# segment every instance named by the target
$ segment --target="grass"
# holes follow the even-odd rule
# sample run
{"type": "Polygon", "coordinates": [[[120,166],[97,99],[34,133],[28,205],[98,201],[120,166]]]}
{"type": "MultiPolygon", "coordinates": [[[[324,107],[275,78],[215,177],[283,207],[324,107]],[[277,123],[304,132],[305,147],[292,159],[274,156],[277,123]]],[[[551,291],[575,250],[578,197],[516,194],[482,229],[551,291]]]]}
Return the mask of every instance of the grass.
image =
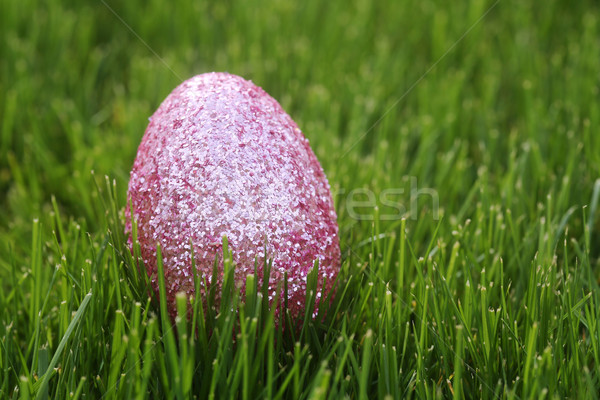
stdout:
{"type": "MultiPolygon", "coordinates": [[[[600,392],[600,132],[600,9],[595,1],[548,1],[541,7],[511,0],[451,3],[439,1],[372,2],[368,1],[291,2],[272,0],[258,6],[239,1],[170,3],[158,1],[0,1],[0,378],[0,398],[361,398],[482,398],[487,399],[596,398],[600,392]],[[150,298],[126,245],[122,227],[129,170],[149,116],[181,79],[212,70],[233,72],[252,80],[274,96],[305,132],[331,183],[339,219],[343,263],[337,293],[322,319],[303,318],[299,332],[278,327],[253,276],[246,283],[247,300],[242,303],[231,282],[224,290],[221,309],[204,311],[197,301],[192,319],[178,318],[174,328],[164,313],[164,298],[150,298]]],[[[227,277],[233,268],[225,252],[227,277]]]]}

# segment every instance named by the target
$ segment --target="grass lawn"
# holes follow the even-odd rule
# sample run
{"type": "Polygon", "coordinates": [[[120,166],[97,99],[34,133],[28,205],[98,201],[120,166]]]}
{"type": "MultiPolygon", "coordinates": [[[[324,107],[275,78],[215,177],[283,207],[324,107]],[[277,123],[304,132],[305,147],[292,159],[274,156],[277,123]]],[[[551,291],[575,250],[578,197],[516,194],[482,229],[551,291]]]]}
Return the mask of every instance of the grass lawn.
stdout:
{"type": "Polygon", "coordinates": [[[597,398],[600,391],[600,7],[596,1],[548,1],[538,5],[514,0],[474,0],[469,2],[340,0],[183,2],[149,1],[0,0],[0,398],[77,399],[148,398],[315,398],[481,398],[488,399],[597,398]],[[173,329],[159,298],[150,299],[126,245],[123,226],[129,171],[150,116],[169,92],[184,79],[207,71],[227,71],[250,79],[278,100],[306,134],[331,183],[340,229],[342,268],[335,298],[318,319],[304,318],[298,331],[276,327],[261,288],[250,278],[244,303],[232,285],[224,289],[221,309],[197,310],[191,320],[179,319],[173,329]]]}

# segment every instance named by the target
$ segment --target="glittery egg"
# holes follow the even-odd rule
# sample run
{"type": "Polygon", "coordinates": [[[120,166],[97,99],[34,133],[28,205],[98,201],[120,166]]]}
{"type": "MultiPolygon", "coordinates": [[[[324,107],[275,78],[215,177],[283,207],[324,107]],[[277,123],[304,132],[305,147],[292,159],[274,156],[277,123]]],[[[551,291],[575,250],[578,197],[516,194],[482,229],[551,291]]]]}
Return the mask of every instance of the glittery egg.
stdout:
{"type": "Polygon", "coordinates": [[[258,282],[262,286],[265,261],[270,260],[272,264],[269,282],[269,303],[279,294],[282,303],[274,306],[278,308],[284,303],[283,280],[287,272],[287,306],[293,318],[303,315],[306,305],[307,275],[317,259],[319,263],[316,306],[325,300],[331,291],[340,267],[340,252],[336,216],[327,178],[302,132],[277,101],[256,85],[240,77],[226,73],[209,73],[193,77],[179,85],[164,101],[152,116],[139,148],[131,173],[128,191],[128,204],[132,212],[128,213],[126,227],[131,246],[131,216],[135,218],[142,259],[156,291],[158,287],[156,256],[158,243],[162,252],[168,306],[171,314],[175,315],[175,296],[179,291],[195,297],[191,245],[201,290],[199,296],[206,306],[206,296],[212,285],[216,285],[217,304],[223,280],[223,263],[218,264],[219,272],[213,280],[213,268],[216,256],[222,257],[222,238],[226,235],[235,267],[234,277],[236,286],[243,293],[247,275],[256,272],[258,282]]]}

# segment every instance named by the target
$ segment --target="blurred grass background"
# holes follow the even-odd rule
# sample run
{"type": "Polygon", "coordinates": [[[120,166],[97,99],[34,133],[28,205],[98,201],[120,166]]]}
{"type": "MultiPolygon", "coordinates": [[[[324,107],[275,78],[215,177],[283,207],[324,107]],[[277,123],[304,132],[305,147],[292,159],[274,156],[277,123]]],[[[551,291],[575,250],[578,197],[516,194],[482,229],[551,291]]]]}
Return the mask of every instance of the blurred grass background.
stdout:
{"type": "MultiPolygon", "coordinates": [[[[14,293],[15,282],[26,282],[32,254],[32,219],[39,218],[48,242],[57,217],[78,224],[94,243],[106,232],[106,223],[91,173],[116,180],[118,207],[124,207],[129,172],[148,119],[168,93],[184,79],[208,71],[227,71],[250,79],[278,100],[306,134],[328,177],[336,199],[344,257],[351,266],[366,260],[371,270],[378,271],[377,255],[383,255],[381,278],[393,284],[402,308],[417,298],[416,315],[428,316],[426,294],[408,283],[417,279],[420,260],[398,280],[395,261],[386,256],[399,247],[401,219],[379,220],[376,215],[395,211],[378,198],[379,210],[362,210],[373,217],[363,221],[352,219],[347,210],[347,194],[359,187],[378,193],[389,188],[407,189],[397,200],[409,205],[410,177],[415,177],[420,188],[431,188],[439,194],[442,221],[433,220],[426,198],[419,202],[418,219],[405,221],[416,258],[440,257],[438,265],[448,266],[456,242],[461,248],[454,261],[459,272],[448,298],[465,298],[466,272],[478,280],[512,283],[505,293],[515,308],[533,296],[530,270],[541,264],[564,277],[553,287],[557,308],[564,298],[569,276],[579,276],[572,294],[574,303],[592,293],[597,302],[600,246],[597,206],[600,172],[600,5],[594,1],[549,1],[542,4],[509,0],[456,2],[432,1],[261,1],[183,2],[146,1],[0,1],[0,263],[3,292],[14,293]],[[489,277],[479,276],[486,267],[489,277]]],[[[577,394],[590,394],[599,385],[598,360],[581,348],[582,358],[571,365],[570,357],[560,360],[574,369],[565,375],[555,366],[560,395],[568,395],[567,386],[588,382],[577,394]],[[575,370],[585,367],[592,372],[576,382],[575,370]]],[[[533,321],[560,313],[551,307],[532,317],[520,310],[499,337],[529,338],[533,321]]],[[[543,387],[514,384],[525,363],[515,359],[515,374],[508,374],[500,393],[535,397],[543,387]]],[[[589,342],[570,342],[574,347],[597,344],[599,338],[586,330],[589,342]]],[[[565,339],[557,334],[547,340],[557,346],[565,339]]],[[[500,303],[501,293],[491,290],[490,301],[500,303]]],[[[5,326],[18,317],[13,313],[3,316],[5,326]]],[[[442,368],[430,357],[430,369],[442,368]]],[[[415,392],[420,398],[428,390],[421,388],[415,392]]],[[[20,296],[6,295],[6,304],[20,296]]],[[[454,394],[445,386],[440,395],[454,394]]],[[[415,371],[424,366],[410,364],[415,371]]]]}
{"type": "MultiPolygon", "coordinates": [[[[0,107],[2,120],[0,186],[2,193],[2,226],[18,231],[49,204],[51,194],[72,215],[93,224],[97,217],[90,208],[90,171],[115,177],[122,188],[128,183],[128,173],[148,118],[166,96],[183,79],[207,71],[227,71],[249,78],[277,99],[307,134],[333,185],[347,190],[367,184],[377,188],[402,186],[401,177],[416,175],[421,185],[438,189],[445,205],[451,206],[465,198],[482,168],[498,181],[511,167],[510,162],[526,149],[539,157],[539,170],[523,170],[522,183],[505,205],[520,208],[519,215],[534,210],[567,167],[570,152],[577,153],[577,182],[584,203],[599,172],[598,117],[598,5],[594,2],[550,2],[542,8],[516,2],[493,3],[480,1],[452,5],[434,1],[372,3],[363,1],[295,4],[283,0],[253,4],[190,2],[173,5],[163,2],[113,4],[98,2],[5,2],[2,6],[1,76],[0,107]],[[451,176],[453,185],[443,182],[451,176]]],[[[489,187],[496,196],[506,196],[500,181],[489,187]]]]}

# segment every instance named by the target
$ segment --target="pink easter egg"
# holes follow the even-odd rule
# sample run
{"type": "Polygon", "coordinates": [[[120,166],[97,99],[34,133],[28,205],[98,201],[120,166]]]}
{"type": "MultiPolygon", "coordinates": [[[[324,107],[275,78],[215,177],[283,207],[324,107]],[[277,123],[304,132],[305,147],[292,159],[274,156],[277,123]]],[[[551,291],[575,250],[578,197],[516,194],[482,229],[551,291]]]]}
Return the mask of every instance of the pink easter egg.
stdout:
{"type": "MultiPolygon", "coordinates": [[[[271,303],[280,289],[281,306],[284,302],[283,281],[287,272],[287,304],[293,319],[304,314],[307,276],[317,259],[319,264],[316,301],[324,301],[332,289],[340,267],[340,253],[337,222],[329,184],[318,161],[301,131],[276,100],[255,84],[240,77],[226,73],[208,73],[193,77],[179,85],[163,102],[151,118],[139,148],[131,173],[128,192],[128,204],[136,221],[142,258],[155,290],[158,290],[156,247],[160,243],[163,259],[168,307],[171,315],[175,315],[175,296],[179,291],[195,297],[190,242],[193,243],[196,269],[202,283],[199,296],[204,303],[211,285],[217,285],[217,303],[223,279],[222,262],[216,281],[212,280],[214,260],[217,255],[222,259],[222,237],[227,237],[235,268],[235,285],[243,291],[247,274],[254,274],[256,260],[258,283],[262,284],[265,258],[273,260],[269,283],[269,299],[271,303]]],[[[128,211],[126,227],[131,246],[131,219],[128,211]]]]}

